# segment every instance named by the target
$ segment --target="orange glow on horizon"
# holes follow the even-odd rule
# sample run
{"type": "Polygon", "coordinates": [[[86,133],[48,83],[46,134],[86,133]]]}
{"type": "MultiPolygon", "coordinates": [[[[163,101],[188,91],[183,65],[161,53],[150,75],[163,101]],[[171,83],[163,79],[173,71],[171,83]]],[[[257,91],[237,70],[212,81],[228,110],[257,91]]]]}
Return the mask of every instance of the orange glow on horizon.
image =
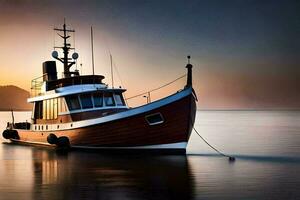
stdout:
{"type": "MultiPolygon", "coordinates": [[[[199,98],[198,108],[285,108],[300,108],[299,80],[300,80],[298,63],[285,55],[278,58],[277,53],[267,52],[260,54],[254,50],[248,51],[248,44],[229,44],[221,40],[226,39],[214,33],[206,38],[200,38],[199,32],[192,33],[193,29],[180,32],[185,26],[167,27],[157,21],[153,24],[144,24],[132,18],[120,19],[105,19],[98,10],[107,10],[96,3],[82,5],[84,9],[72,7],[78,12],[70,13],[51,2],[48,9],[43,2],[30,3],[14,2],[1,7],[0,28],[0,85],[14,85],[29,91],[31,87],[31,80],[42,75],[42,62],[52,60],[51,55],[54,45],[60,46],[61,42],[58,36],[53,33],[53,26],[60,27],[65,16],[67,20],[67,25],[76,30],[75,41],[76,52],[79,53],[77,68],[84,75],[92,73],[91,63],[90,26],[93,25],[94,37],[95,73],[105,76],[104,82],[111,85],[110,72],[110,61],[109,54],[111,53],[117,69],[114,70],[115,87],[121,86],[127,89],[126,98],[160,86],[186,73],[186,55],[190,53],[192,57],[191,62],[194,66],[193,71],[194,88],[199,98]],[[94,4],[100,7],[92,10],[94,4]]],[[[151,94],[152,101],[182,89],[185,83],[185,78],[169,87],[151,94]]],[[[130,105],[144,104],[147,100],[141,96],[133,100],[128,101],[130,105]]],[[[262,41],[253,41],[257,46],[250,45],[250,47],[260,49],[262,41]]],[[[62,73],[62,65],[57,62],[59,78],[62,73]]],[[[263,49],[269,50],[271,46],[263,46],[263,49]]],[[[224,26],[224,30],[231,32],[224,26]]],[[[69,43],[74,43],[72,38],[69,43]]],[[[65,2],[64,7],[69,6],[65,2]]]]}

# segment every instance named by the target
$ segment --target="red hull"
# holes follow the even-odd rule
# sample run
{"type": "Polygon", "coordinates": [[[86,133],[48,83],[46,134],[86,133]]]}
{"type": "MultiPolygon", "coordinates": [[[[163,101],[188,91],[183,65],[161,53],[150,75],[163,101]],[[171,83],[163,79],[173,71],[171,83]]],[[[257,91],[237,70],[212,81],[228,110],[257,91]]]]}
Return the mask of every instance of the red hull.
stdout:
{"type": "MultiPolygon", "coordinates": [[[[70,128],[66,130],[46,131],[38,131],[18,129],[19,140],[14,139],[13,142],[21,142],[51,145],[47,142],[47,138],[50,133],[54,133],[57,137],[64,136],[68,137],[72,148],[73,147],[102,148],[112,148],[150,147],[154,145],[158,145],[157,148],[161,145],[176,144],[185,144],[184,147],[171,146],[170,148],[175,149],[179,148],[185,150],[185,146],[189,139],[191,133],[195,118],[196,105],[194,96],[191,89],[187,89],[157,102],[162,101],[173,96],[180,96],[180,93],[186,92],[188,94],[167,104],[150,110],[127,117],[102,123],[76,128],[70,128]],[[164,122],[156,125],[149,125],[144,117],[155,113],[159,113],[163,116],[164,122]]],[[[124,111],[125,114],[129,111],[124,111]]]]}

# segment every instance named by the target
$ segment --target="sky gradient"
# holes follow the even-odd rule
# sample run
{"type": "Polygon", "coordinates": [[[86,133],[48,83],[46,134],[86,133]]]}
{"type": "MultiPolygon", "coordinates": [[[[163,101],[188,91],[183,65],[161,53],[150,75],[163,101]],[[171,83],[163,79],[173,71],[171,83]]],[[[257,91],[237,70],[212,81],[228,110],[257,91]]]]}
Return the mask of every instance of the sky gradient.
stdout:
{"type": "MultiPolygon", "coordinates": [[[[300,108],[300,5],[299,1],[256,1],[252,0],[236,1],[171,1],[167,0],[161,1],[156,0],[142,1],[135,0],[101,1],[66,0],[62,1],[45,0],[41,1],[33,0],[0,0],[0,85],[8,85],[12,84],[30,90],[30,80],[42,74],[41,63],[46,60],[52,60],[51,55],[54,43],[59,44],[59,38],[52,32],[53,27],[62,25],[65,16],[68,25],[76,30],[75,41],[75,47],[80,57],[78,61],[82,64],[82,68],[78,65],[83,74],[91,74],[90,32],[90,25],[94,30],[94,41],[96,73],[106,75],[106,83],[110,83],[109,66],[109,51],[112,54],[122,81],[116,75],[116,85],[122,85],[128,89],[127,97],[159,86],[185,73],[186,55],[191,54],[194,73],[194,86],[199,98],[198,107],[223,109],[234,108],[300,108]]],[[[153,94],[154,99],[167,94],[167,92],[184,85],[184,79],[176,85],[157,94],[153,94]]],[[[141,98],[136,101],[146,101],[141,98]]]]}

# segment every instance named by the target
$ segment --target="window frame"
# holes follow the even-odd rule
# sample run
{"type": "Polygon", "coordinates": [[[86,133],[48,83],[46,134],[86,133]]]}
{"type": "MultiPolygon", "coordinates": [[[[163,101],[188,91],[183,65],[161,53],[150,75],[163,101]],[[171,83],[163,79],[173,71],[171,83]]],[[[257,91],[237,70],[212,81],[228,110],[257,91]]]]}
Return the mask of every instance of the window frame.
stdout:
{"type": "Polygon", "coordinates": [[[92,96],[92,97],[94,108],[101,108],[105,107],[104,102],[104,93],[102,92],[95,92],[97,93],[93,93],[92,96]],[[101,97],[102,103],[101,101],[101,106],[96,106],[95,101],[95,97],[96,95],[100,95],[101,93],[101,97]]]}
{"type": "Polygon", "coordinates": [[[33,118],[36,119],[43,119],[43,101],[36,101],[35,103],[34,101],[34,105],[33,118]]]}
{"type": "Polygon", "coordinates": [[[116,107],[116,103],[114,97],[114,93],[112,92],[105,92],[104,91],[103,96],[104,107],[116,107]],[[107,105],[106,103],[106,99],[105,98],[107,97],[111,97],[111,98],[113,102],[113,104],[111,105],[107,105]],[[107,95],[112,95],[110,96],[105,96],[107,95]]]}
{"type": "Polygon", "coordinates": [[[145,120],[147,121],[148,125],[153,126],[153,125],[157,125],[161,124],[165,122],[164,118],[160,112],[151,114],[145,116],[145,120]],[[161,121],[154,122],[150,122],[148,118],[156,115],[159,115],[161,119],[161,121]]]}
{"type": "Polygon", "coordinates": [[[114,98],[116,107],[117,106],[126,106],[125,100],[123,95],[121,94],[123,93],[116,92],[118,93],[114,93],[114,98]],[[123,104],[118,104],[116,98],[116,96],[119,96],[122,103],[123,104]]]}
{"type": "Polygon", "coordinates": [[[82,106],[80,101],[79,96],[78,94],[75,94],[71,95],[65,96],[66,103],[69,111],[80,110],[82,109],[82,106]],[[70,105],[69,107],[69,102],[67,98],[72,97],[72,96],[76,96],[78,103],[79,107],[73,108],[72,109],[70,105]]]}
{"type": "Polygon", "coordinates": [[[92,94],[90,93],[82,93],[84,94],[80,94],[79,97],[80,102],[81,106],[82,111],[83,110],[86,109],[90,109],[94,108],[93,99],[92,98],[92,94]],[[81,96],[82,97],[83,96],[89,96],[89,97],[91,104],[90,106],[92,107],[84,107],[83,104],[81,96]]]}

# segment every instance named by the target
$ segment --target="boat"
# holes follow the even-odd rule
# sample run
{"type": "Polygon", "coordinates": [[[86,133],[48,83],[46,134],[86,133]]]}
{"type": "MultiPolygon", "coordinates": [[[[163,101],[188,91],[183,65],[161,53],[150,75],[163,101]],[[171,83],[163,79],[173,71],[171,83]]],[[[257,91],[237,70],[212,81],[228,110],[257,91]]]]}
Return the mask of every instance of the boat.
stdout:
{"type": "Polygon", "coordinates": [[[75,51],[70,58],[69,55],[73,49],[68,41],[70,38],[70,33],[76,30],[67,29],[65,22],[62,28],[55,28],[54,30],[59,32],[59,36],[63,39],[63,46],[54,48],[61,48],[63,52],[63,57],[59,57],[57,51],[52,51],[52,56],[55,60],[43,62],[43,73],[41,77],[32,80],[32,92],[30,97],[27,101],[33,104],[32,114],[32,118],[30,122],[8,122],[6,128],[3,132],[3,137],[13,143],[35,145],[39,145],[61,149],[89,149],[113,151],[115,150],[123,152],[129,151],[138,152],[148,151],[155,152],[185,153],[186,149],[193,127],[195,118],[197,97],[192,85],[192,65],[188,56],[186,85],[175,93],[141,106],[133,107],[128,106],[124,97],[125,88],[117,88],[108,85],[103,82],[104,76],[100,75],[80,75],[78,70],[71,71],[70,68],[76,63],[78,55],[75,51]],[[64,65],[63,77],[59,78],[57,76],[56,60],[60,62],[64,65]]]}

